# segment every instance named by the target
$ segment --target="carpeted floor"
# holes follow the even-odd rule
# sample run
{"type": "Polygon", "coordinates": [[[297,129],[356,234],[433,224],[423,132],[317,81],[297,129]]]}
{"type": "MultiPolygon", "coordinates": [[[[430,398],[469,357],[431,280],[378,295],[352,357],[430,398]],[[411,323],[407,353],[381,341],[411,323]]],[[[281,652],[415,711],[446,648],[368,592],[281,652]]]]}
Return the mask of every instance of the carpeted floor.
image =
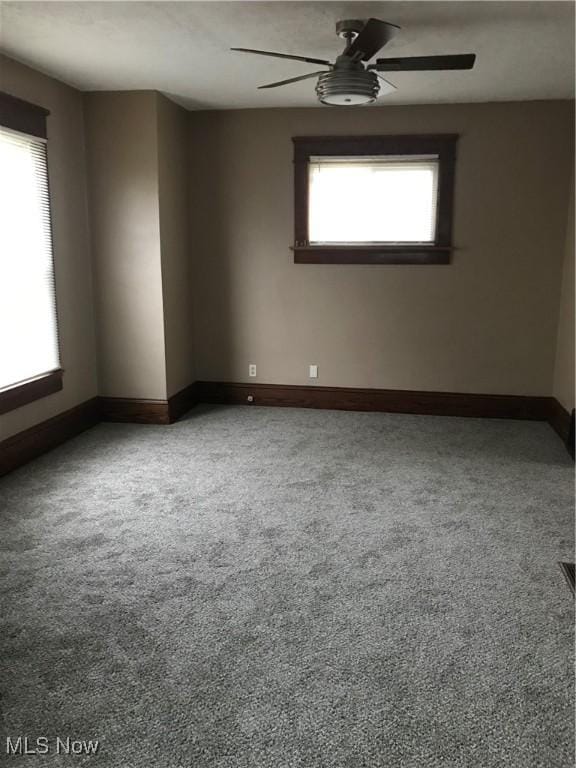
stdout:
{"type": "Polygon", "coordinates": [[[171,427],[103,424],[0,481],[1,570],[2,754],[6,736],[50,737],[48,756],[7,757],[7,766],[89,765],[98,768],[569,768],[573,765],[573,603],[557,560],[573,560],[573,467],[558,437],[541,423],[244,407],[203,407],[171,427]],[[100,740],[97,756],[63,756],[55,753],[55,737],[100,740]]]}

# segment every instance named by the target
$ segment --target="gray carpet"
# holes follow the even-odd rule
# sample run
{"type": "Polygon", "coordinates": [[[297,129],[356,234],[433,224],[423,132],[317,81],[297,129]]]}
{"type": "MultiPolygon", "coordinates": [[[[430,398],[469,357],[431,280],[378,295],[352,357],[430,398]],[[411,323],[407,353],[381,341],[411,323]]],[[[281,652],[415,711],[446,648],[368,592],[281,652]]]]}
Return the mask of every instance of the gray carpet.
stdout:
{"type": "Polygon", "coordinates": [[[0,481],[1,567],[2,753],[6,734],[100,740],[97,756],[65,756],[52,750],[45,757],[8,757],[8,766],[92,765],[96,768],[569,768],[573,765],[573,601],[556,561],[573,559],[572,465],[561,443],[547,425],[538,423],[241,407],[203,407],[172,427],[103,424],[0,481]]]}

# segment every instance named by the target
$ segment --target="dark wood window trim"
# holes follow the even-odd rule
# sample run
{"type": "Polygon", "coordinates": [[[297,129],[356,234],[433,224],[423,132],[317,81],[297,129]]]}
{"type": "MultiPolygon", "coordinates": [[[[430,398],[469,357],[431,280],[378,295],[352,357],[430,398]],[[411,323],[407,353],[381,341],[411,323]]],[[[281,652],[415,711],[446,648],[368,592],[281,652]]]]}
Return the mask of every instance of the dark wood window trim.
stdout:
{"type": "Polygon", "coordinates": [[[10,129],[45,139],[47,138],[47,118],[50,113],[48,110],[42,107],[20,99],[4,92],[0,92],[0,125],[10,129]]]}
{"type": "Polygon", "coordinates": [[[63,371],[60,369],[45,374],[35,378],[15,385],[11,387],[0,390],[0,415],[16,409],[34,401],[45,397],[63,389],[63,371]]]}
{"type": "Polygon", "coordinates": [[[294,137],[294,208],[295,224],[294,263],[319,264],[449,264],[452,247],[452,219],[454,195],[454,177],[457,135],[453,134],[432,135],[327,137],[294,137]],[[308,206],[309,162],[311,156],[338,156],[419,155],[433,154],[439,157],[438,198],[435,243],[428,245],[411,244],[403,245],[392,244],[350,245],[310,245],[308,231],[308,206]]]}

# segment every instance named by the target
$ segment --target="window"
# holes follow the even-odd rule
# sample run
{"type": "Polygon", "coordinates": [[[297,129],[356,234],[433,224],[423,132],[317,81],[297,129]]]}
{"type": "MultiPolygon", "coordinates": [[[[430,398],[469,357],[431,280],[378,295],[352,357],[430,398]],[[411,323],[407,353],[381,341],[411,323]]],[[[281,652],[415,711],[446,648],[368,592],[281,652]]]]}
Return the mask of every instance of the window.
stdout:
{"type": "Polygon", "coordinates": [[[62,388],[58,340],[47,167],[46,130],[46,110],[3,94],[0,98],[0,412],[5,412],[62,388]]]}
{"type": "Polygon", "coordinates": [[[295,262],[300,263],[417,264],[441,264],[450,262],[453,185],[456,135],[439,136],[369,137],[326,137],[294,138],[295,166],[295,262]]]}
{"type": "Polygon", "coordinates": [[[408,158],[392,157],[357,158],[311,157],[309,164],[309,240],[311,244],[338,244],[361,243],[367,244],[422,243],[433,244],[435,239],[438,162],[437,156],[408,158]],[[361,195],[350,195],[351,190],[363,190],[361,195]]]}

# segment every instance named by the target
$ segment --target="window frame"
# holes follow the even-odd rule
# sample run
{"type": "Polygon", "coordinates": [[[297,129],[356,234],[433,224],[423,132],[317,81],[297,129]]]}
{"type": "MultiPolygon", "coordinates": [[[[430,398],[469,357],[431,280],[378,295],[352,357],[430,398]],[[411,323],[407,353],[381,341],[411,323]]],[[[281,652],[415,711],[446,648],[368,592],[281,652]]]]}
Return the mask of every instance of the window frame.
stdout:
{"type": "MultiPolygon", "coordinates": [[[[24,134],[42,139],[47,141],[47,119],[50,113],[47,109],[0,91],[0,126],[24,134]]],[[[0,414],[4,414],[63,389],[63,370],[61,366],[59,368],[42,374],[26,381],[16,383],[0,390],[0,414]]],[[[60,338],[58,330],[58,314],[56,306],[57,343],[60,362],[61,362],[61,351],[60,338]]],[[[50,226],[52,229],[52,214],[50,201],[50,226]]],[[[55,272],[54,261],[52,266],[55,272]]]]}
{"type": "Polygon", "coordinates": [[[293,137],[294,153],[294,243],[292,247],[295,263],[308,264],[449,264],[451,258],[455,163],[458,134],[438,134],[440,135],[364,136],[315,136],[293,137]],[[344,157],[409,156],[437,155],[439,163],[435,236],[434,242],[430,244],[375,244],[311,245],[309,241],[308,215],[309,209],[309,166],[311,157],[344,157]]]}

